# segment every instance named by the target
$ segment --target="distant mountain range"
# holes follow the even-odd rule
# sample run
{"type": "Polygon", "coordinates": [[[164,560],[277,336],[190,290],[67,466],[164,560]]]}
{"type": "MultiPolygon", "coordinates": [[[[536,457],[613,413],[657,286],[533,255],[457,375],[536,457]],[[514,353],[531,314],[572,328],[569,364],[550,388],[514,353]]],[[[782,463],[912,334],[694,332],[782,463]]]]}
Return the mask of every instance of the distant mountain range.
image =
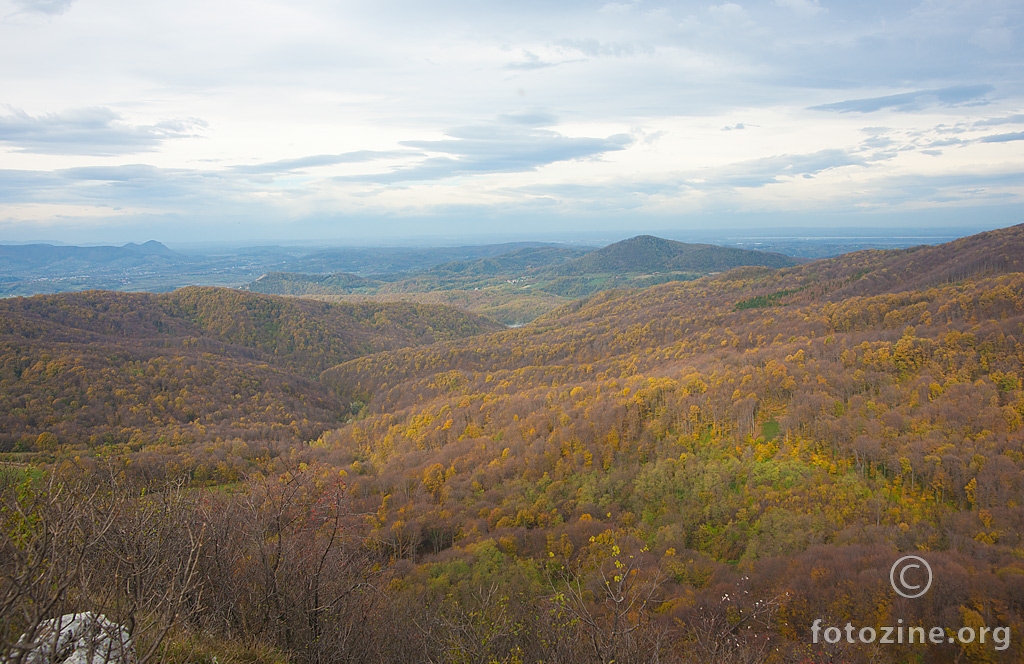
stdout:
{"type": "Polygon", "coordinates": [[[461,304],[462,293],[473,292],[470,310],[493,317],[508,324],[521,324],[574,298],[613,288],[643,287],[665,282],[691,280],[707,274],[744,266],[784,267],[796,265],[796,260],[780,254],[702,244],[690,244],[644,235],[618,242],[596,250],[549,246],[517,248],[507,252],[470,261],[452,261],[418,272],[397,274],[368,279],[349,274],[313,275],[280,272],[264,275],[247,286],[248,290],[272,294],[319,296],[336,295],[385,298],[401,297],[415,300],[461,304]],[[508,306],[514,293],[520,305],[529,300],[529,306],[508,306]]]}
{"type": "MultiPolygon", "coordinates": [[[[323,275],[353,273],[361,276],[393,280],[404,274],[424,271],[444,263],[476,260],[517,251],[551,246],[533,242],[453,247],[342,247],[329,249],[271,246],[205,250],[199,253],[176,252],[158,242],[150,241],[140,245],[132,243],[121,246],[94,246],[84,247],[42,244],[0,245],[0,297],[98,289],[109,290],[163,292],[190,285],[242,286],[266,274],[281,272],[318,276],[304,279],[315,283],[323,275]]],[[[328,286],[310,288],[312,292],[345,290],[338,279],[328,286]]]]}
{"type": "Polygon", "coordinates": [[[172,251],[160,242],[150,240],[142,244],[129,243],[122,246],[74,246],[41,244],[19,245],[0,245],[0,276],[25,276],[24,272],[88,269],[101,265],[108,268],[119,266],[134,266],[143,264],[155,257],[169,258],[178,261],[188,261],[187,257],[172,251]]]}

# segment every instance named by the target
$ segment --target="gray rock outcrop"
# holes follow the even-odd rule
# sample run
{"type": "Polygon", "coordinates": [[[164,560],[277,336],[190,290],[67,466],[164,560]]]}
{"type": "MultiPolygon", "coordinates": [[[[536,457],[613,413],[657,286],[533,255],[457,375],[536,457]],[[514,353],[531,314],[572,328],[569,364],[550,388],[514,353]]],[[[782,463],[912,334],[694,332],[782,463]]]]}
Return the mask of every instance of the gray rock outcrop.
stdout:
{"type": "Polygon", "coordinates": [[[28,633],[22,636],[15,649],[24,653],[21,661],[25,664],[135,664],[134,647],[127,629],[99,615],[89,612],[64,615],[42,622],[32,639],[28,633]]]}

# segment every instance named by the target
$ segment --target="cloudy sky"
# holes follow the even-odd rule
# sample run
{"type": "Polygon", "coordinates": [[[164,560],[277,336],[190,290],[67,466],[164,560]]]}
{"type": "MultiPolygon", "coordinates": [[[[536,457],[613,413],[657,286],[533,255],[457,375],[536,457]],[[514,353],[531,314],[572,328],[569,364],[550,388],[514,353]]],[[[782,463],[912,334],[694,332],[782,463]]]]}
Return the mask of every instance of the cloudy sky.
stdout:
{"type": "Polygon", "coordinates": [[[366,239],[423,235],[571,233],[582,230],[799,226],[1003,226],[1024,221],[1024,3],[1013,1],[742,0],[721,2],[481,1],[369,2],[246,0],[151,2],[136,0],[0,0],[0,240],[44,239],[74,241],[289,239],[366,239]]]}

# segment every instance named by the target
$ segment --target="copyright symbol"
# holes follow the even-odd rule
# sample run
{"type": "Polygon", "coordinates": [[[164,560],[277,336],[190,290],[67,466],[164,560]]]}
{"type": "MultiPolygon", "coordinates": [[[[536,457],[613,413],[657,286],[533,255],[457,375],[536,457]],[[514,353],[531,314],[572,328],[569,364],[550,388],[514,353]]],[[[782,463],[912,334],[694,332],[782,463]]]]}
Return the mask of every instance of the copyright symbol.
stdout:
{"type": "Polygon", "coordinates": [[[928,590],[932,582],[932,571],[928,563],[921,557],[910,555],[897,559],[890,571],[890,581],[894,590],[903,597],[911,599],[924,595],[928,590]]]}

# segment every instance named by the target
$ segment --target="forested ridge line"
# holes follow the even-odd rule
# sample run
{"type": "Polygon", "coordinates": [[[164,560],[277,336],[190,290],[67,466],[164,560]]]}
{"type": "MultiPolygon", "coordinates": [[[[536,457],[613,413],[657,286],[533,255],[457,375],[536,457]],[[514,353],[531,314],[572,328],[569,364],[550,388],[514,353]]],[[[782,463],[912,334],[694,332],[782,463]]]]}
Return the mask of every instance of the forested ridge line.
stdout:
{"type": "MultiPolygon", "coordinates": [[[[576,365],[613,358],[632,348],[666,346],[678,340],[689,353],[707,353],[713,330],[731,330],[730,325],[773,324],[775,307],[807,305],[822,310],[850,298],[847,308],[857,307],[867,297],[940,299],[954,292],[940,288],[964,281],[954,275],[1012,274],[1024,270],[1024,225],[969,237],[937,247],[920,247],[909,250],[866,250],[785,269],[741,268],[693,282],[670,283],[639,290],[603,292],[568,304],[542,317],[529,326],[478,339],[476,344],[443,344],[423,352],[415,350],[369,355],[327,370],[321,378],[338,391],[374,392],[378,375],[404,379],[443,365],[471,369],[486,367],[491,359],[503,367],[543,365],[550,359],[573,357],[576,365]],[[761,298],[769,305],[746,311],[743,305],[761,298]],[[917,289],[912,283],[926,284],[917,289]]],[[[895,315],[887,321],[870,321],[870,325],[899,325],[895,315]]],[[[865,311],[876,310],[884,299],[862,304],[865,311]]],[[[760,345],[781,333],[777,329],[770,337],[759,333],[760,345]]],[[[826,325],[852,325],[858,322],[837,320],[826,325]]]]}
{"type": "Polygon", "coordinates": [[[314,379],[324,367],[369,352],[462,337],[500,328],[499,324],[443,306],[400,303],[322,303],[215,288],[192,287],[164,294],[93,291],[0,300],[0,447],[30,450],[39,436],[43,448],[52,448],[55,440],[78,445],[175,443],[234,438],[302,441],[315,436],[345,417],[345,407],[314,379]]]}

